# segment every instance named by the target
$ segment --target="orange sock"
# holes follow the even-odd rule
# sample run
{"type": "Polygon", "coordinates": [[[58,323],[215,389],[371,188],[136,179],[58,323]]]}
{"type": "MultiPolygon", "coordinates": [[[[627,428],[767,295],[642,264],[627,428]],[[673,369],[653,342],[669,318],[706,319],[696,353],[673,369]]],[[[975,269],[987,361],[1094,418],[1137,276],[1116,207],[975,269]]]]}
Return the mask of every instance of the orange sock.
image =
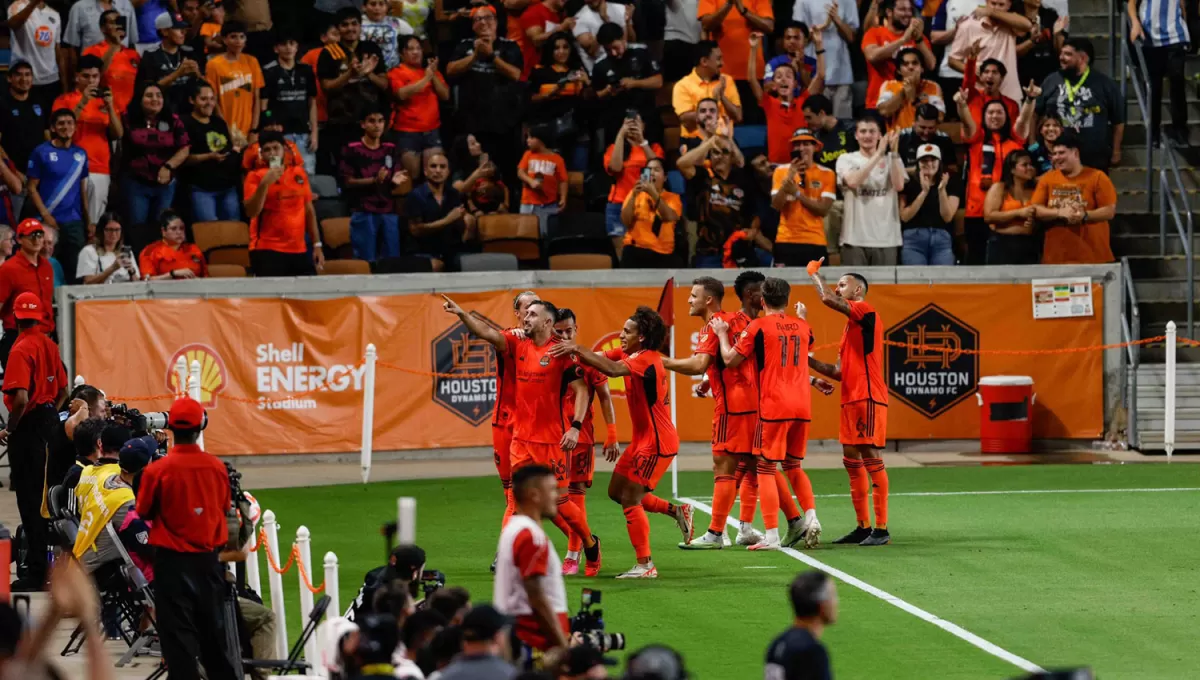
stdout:
{"type": "Polygon", "coordinates": [[[858,527],[870,527],[868,508],[868,492],[870,484],[869,477],[862,460],[843,457],[843,464],[847,471],[850,481],[850,493],[856,516],[858,527]]]}
{"type": "Polygon", "coordinates": [[[558,500],[558,512],[553,523],[563,530],[569,541],[572,534],[590,539],[592,534],[587,522],[586,514],[572,501],[570,495],[563,493],[558,500]]]}
{"type": "Polygon", "coordinates": [[[712,506],[713,510],[709,531],[719,534],[724,532],[725,525],[732,508],[736,495],[737,488],[732,475],[716,475],[714,482],[714,490],[712,506]]]}
{"type": "MultiPolygon", "coordinates": [[[[583,489],[579,489],[571,488],[568,493],[572,503],[579,508],[584,517],[584,521],[587,522],[586,505],[586,495],[583,489]]],[[[568,551],[573,552],[581,552],[583,544],[583,537],[572,532],[568,539],[568,551]]]]}
{"type": "Polygon", "coordinates": [[[505,498],[506,498],[506,506],[502,522],[502,529],[506,527],[515,510],[515,506],[511,484],[511,480],[504,480],[503,482],[505,498]]]}
{"type": "Polygon", "coordinates": [[[785,517],[789,522],[801,516],[800,510],[796,503],[788,484],[788,478],[777,468],[774,473],[775,479],[775,484],[779,500],[779,505],[785,517]]]}
{"type": "Polygon", "coordinates": [[[741,478],[735,477],[741,501],[739,515],[739,520],[748,523],[753,522],[758,502],[758,494],[757,473],[750,463],[739,463],[739,472],[743,474],[741,478]],[[742,470],[744,464],[748,469],[742,470]]]}
{"type": "Polygon", "coordinates": [[[662,514],[672,514],[674,508],[670,503],[665,500],[650,493],[648,493],[643,496],[641,503],[642,508],[647,512],[662,514]]]}
{"type": "Polygon", "coordinates": [[[875,516],[875,527],[882,530],[887,530],[887,514],[889,483],[884,461],[880,458],[863,458],[863,463],[869,475],[873,488],[872,492],[875,516]]]}
{"type": "Polygon", "coordinates": [[[649,558],[651,554],[649,538],[650,528],[646,511],[641,505],[623,508],[627,523],[627,528],[637,559],[649,558]]]}
{"type": "Polygon", "coordinates": [[[778,485],[770,482],[775,473],[775,463],[764,459],[757,462],[758,477],[765,482],[759,485],[759,499],[761,503],[764,523],[767,530],[778,529],[778,517],[780,506],[780,498],[778,485]]]}
{"type": "Polygon", "coordinates": [[[797,459],[788,459],[783,464],[783,470],[796,496],[801,510],[805,512],[815,509],[815,500],[810,479],[802,467],[801,461],[797,459]]]}

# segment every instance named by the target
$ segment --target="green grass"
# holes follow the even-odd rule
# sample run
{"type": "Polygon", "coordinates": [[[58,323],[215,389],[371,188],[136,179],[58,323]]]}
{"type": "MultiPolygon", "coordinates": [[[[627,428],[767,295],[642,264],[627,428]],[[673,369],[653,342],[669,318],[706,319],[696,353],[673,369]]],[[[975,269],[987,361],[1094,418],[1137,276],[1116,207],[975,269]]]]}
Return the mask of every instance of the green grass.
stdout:
{"type": "MultiPolygon", "coordinates": [[[[880,549],[823,546],[810,555],[1046,668],[1087,664],[1108,678],[1193,678],[1200,659],[1194,633],[1200,623],[1200,543],[1195,540],[1194,519],[1200,515],[1200,492],[1188,492],[892,497],[889,507],[894,544],[880,549]]],[[[765,645],[790,622],[786,583],[805,566],[785,554],[752,553],[739,549],[700,553],[677,550],[678,532],[670,519],[652,516],[652,544],[659,580],[631,583],[610,578],[634,563],[621,511],[606,498],[607,475],[598,475],[588,505],[591,527],[605,542],[603,578],[567,580],[574,610],[582,586],[603,590],[607,629],[626,633],[631,648],[658,641],[681,649],[696,679],[737,680],[761,677],[765,645]]],[[[397,496],[414,496],[418,502],[418,542],[429,554],[429,567],[445,571],[449,583],[468,588],[476,601],[489,601],[492,584],[489,566],[497,540],[503,500],[495,479],[447,479],[257,492],[262,508],[276,511],[285,543],[300,523],[312,530],[314,562],[331,549],[340,558],[342,607],[355,595],[364,573],[384,561],[379,524],[394,519],[397,496]]],[[[826,634],[837,676],[845,678],[1004,678],[1020,675],[1019,669],[863,591],[840,583],[840,619],[826,634]]],[[[986,490],[1200,487],[1200,465],[1084,466],[1050,466],[890,469],[892,493],[986,490]]],[[[819,498],[817,507],[829,541],[852,527],[854,515],[848,498],[819,498]]],[[[845,494],[848,488],[843,471],[812,471],[816,494],[845,494]]],[[[710,496],[711,473],[684,473],[680,479],[680,495],[710,496]]],[[[299,632],[296,576],[285,575],[290,636],[299,632]]],[[[551,524],[546,526],[561,555],[566,541],[551,524]]],[[[697,512],[698,532],[709,518],[697,512]]]]}

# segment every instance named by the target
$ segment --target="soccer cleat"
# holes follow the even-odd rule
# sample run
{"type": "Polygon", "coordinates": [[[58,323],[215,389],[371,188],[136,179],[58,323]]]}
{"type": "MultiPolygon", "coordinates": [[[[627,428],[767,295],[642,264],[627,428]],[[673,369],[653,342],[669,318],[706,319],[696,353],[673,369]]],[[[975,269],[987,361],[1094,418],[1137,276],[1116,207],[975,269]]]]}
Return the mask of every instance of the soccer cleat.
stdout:
{"type": "Polygon", "coordinates": [[[726,539],[724,534],[715,534],[710,531],[706,531],[700,537],[693,540],[689,543],[680,543],[679,548],[686,550],[719,550],[724,547],[726,539]]]}
{"type": "Polygon", "coordinates": [[[736,541],[738,545],[747,546],[755,545],[763,540],[764,535],[749,524],[745,524],[739,531],[736,541]]]}
{"type": "Polygon", "coordinates": [[[562,564],[562,575],[569,576],[577,575],[579,570],[579,563],[577,559],[571,558],[566,558],[562,564]]]}
{"type": "Polygon", "coordinates": [[[802,516],[789,521],[787,534],[783,540],[782,545],[789,548],[793,547],[805,537],[805,533],[807,529],[807,524],[802,516]]]}
{"type": "Polygon", "coordinates": [[[585,576],[590,577],[594,577],[599,574],[601,567],[601,559],[600,542],[597,536],[593,535],[592,537],[595,542],[594,550],[595,556],[594,561],[589,554],[589,550],[585,548],[585,576]]]}
{"type": "Polygon", "coordinates": [[[498,552],[494,557],[493,561],[490,566],[490,570],[493,575],[496,571],[498,560],[498,552]]]}
{"type": "Polygon", "coordinates": [[[693,512],[693,507],[689,504],[682,504],[677,507],[677,512],[675,518],[683,536],[683,543],[691,543],[694,537],[693,512]]]}
{"type": "Polygon", "coordinates": [[[868,527],[858,527],[850,533],[834,541],[834,544],[859,544],[870,536],[873,531],[868,527]]]}
{"type": "Polygon", "coordinates": [[[804,534],[804,545],[806,549],[813,549],[819,546],[822,529],[819,520],[814,516],[812,520],[804,534]]]}
{"type": "Polygon", "coordinates": [[[862,546],[880,546],[890,543],[890,533],[885,529],[875,529],[871,531],[870,535],[858,544],[862,546]]]}
{"type": "Polygon", "coordinates": [[[780,550],[782,546],[779,542],[771,542],[765,539],[746,548],[751,551],[775,551],[780,550]]]}
{"type": "Polygon", "coordinates": [[[644,564],[638,563],[633,568],[626,572],[617,576],[616,579],[641,579],[658,578],[658,573],[654,564],[652,562],[644,564]]]}
{"type": "Polygon", "coordinates": [[[732,543],[727,533],[722,533],[722,543],[723,547],[731,547],[732,543]]]}

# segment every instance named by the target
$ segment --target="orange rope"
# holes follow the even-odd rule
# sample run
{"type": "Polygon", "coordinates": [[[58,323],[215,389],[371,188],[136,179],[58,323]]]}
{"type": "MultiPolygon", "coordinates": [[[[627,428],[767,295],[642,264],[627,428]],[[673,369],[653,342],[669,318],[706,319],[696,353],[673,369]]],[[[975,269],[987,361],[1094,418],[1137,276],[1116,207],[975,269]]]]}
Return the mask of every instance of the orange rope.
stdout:
{"type": "MultiPolygon", "coordinates": [[[[318,587],[314,586],[300,557],[299,547],[294,543],[287,562],[283,569],[279,567],[271,550],[266,551],[270,569],[281,575],[289,572],[293,565],[298,567],[302,583],[311,592],[315,594],[323,592],[325,588],[325,583],[318,587]]],[[[265,529],[260,528],[258,545],[252,550],[257,552],[258,546],[268,544],[265,529]]]]}

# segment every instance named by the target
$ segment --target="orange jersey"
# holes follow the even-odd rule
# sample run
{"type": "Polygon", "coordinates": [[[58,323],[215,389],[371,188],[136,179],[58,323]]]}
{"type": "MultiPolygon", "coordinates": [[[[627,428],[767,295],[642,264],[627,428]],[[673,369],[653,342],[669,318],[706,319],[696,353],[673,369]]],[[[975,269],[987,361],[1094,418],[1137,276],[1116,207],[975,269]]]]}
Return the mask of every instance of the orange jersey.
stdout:
{"type": "Polygon", "coordinates": [[[624,378],[628,404],[633,427],[633,436],[627,452],[665,456],[677,454],[679,449],[679,437],[670,415],[669,376],[663,365],[661,354],[652,350],[641,350],[630,355],[618,348],[605,353],[606,358],[623,362],[632,374],[624,378]]]}
{"type": "MultiPolygon", "coordinates": [[[[592,368],[580,365],[579,368],[585,383],[588,387],[588,408],[582,426],[577,446],[590,446],[595,443],[592,402],[598,388],[607,383],[608,377],[592,368]]],[[[567,390],[564,406],[564,417],[568,425],[574,419],[575,395],[573,390],[567,390]]]]}
{"type": "MultiPolygon", "coordinates": [[[[714,415],[741,415],[757,413],[757,386],[753,373],[752,365],[745,361],[734,368],[726,367],[721,356],[719,339],[707,324],[701,331],[700,341],[695,353],[709,355],[715,357],[708,369],[707,374],[715,403],[714,415]]],[[[728,324],[731,342],[736,343],[741,334],[750,323],[750,318],[741,310],[735,313],[720,311],[714,314],[713,319],[720,318],[728,324]]]]}
{"type": "Polygon", "coordinates": [[[765,422],[811,419],[811,398],[808,363],[808,355],[814,341],[811,328],[805,320],[788,316],[781,312],[754,319],[738,340],[735,348],[736,352],[754,363],[758,379],[759,420],[765,422]]]}
{"type": "Polygon", "coordinates": [[[839,361],[842,373],[841,390],[841,404],[865,400],[884,405],[888,404],[888,395],[883,373],[883,327],[877,313],[871,304],[865,301],[847,301],[850,308],[848,321],[844,330],[839,351],[839,361]]]}
{"type": "MultiPolygon", "coordinates": [[[[496,396],[492,424],[499,427],[503,427],[511,431],[511,421],[515,404],[515,363],[503,352],[496,352],[497,378],[496,396]]],[[[511,328],[503,332],[509,336],[517,328],[511,328]]]]}
{"type": "MultiPolygon", "coordinates": [[[[136,84],[137,72],[140,62],[140,57],[135,49],[129,48],[119,48],[102,74],[101,85],[108,87],[112,90],[115,107],[120,114],[124,114],[133,98],[136,84]]],[[[82,56],[96,56],[103,59],[109,48],[108,43],[102,42],[89,47],[82,52],[82,56]]]]}
{"type": "MultiPolygon", "coordinates": [[[[108,133],[110,118],[102,99],[93,97],[83,108],[76,119],[76,131],[72,141],[84,149],[88,155],[88,174],[110,175],[111,148],[108,133]]],[[[75,110],[82,99],[83,94],[77,91],[58,96],[53,103],[52,110],[65,109],[75,110]]]]}
{"type": "Polygon", "coordinates": [[[514,424],[513,439],[526,442],[558,445],[571,422],[564,416],[564,404],[572,382],[580,377],[580,371],[575,359],[568,357],[552,357],[547,352],[558,342],[555,337],[540,347],[530,338],[518,338],[505,334],[507,358],[514,363],[515,380],[513,420],[514,424]]]}
{"type": "MultiPolygon", "coordinates": [[[[824,218],[810,211],[794,195],[790,195],[780,214],[780,219],[775,243],[784,243],[826,245],[824,218]]],[[[824,198],[836,199],[837,176],[833,171],[823,166],[813,165],[795,177],[800,192],[811,200],[818,201],[824,198]]],[[[785,165],[775,169],[772,178],[772,197],[780,191],[790,170],[789,166],[785,165]]]]}
{"type": "MultiPolygon", "coordinates": [[[[322,88],[320,78],[316,78],[316,84],[317,94],[316,98],[318,117],[318,122],[323,123],[328,120],[328,116],[326,108],[326,97],[322,88]]],[[[324,46],[311,49],[299,61],[308,65],[313,69],[315,75],[318,60],[320,55],[324,49],[324,46]]]]}

